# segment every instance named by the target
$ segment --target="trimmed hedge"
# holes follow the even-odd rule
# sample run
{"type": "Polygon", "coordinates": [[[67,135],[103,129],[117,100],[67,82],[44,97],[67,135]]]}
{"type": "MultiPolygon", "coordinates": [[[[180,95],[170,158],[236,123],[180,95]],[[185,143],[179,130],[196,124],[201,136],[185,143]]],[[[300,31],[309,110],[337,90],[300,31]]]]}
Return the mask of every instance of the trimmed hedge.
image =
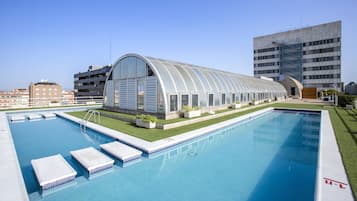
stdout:
{"type": "Polygon", "coordinates": [[[356,96],[348,95],[342,95],[338,96],[338,105],[342,107],[346,107],[346,105],[354,105],[354,99],[355,101],[357,97],[356,96]]]}

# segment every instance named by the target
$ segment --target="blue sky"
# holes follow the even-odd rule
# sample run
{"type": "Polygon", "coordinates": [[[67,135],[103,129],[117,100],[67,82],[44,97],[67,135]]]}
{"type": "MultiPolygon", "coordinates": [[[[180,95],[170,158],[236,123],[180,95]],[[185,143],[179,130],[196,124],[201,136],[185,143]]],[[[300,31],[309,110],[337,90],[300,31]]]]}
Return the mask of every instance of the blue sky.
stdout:
{"type": "Polygon", "coordinates": [[[67,1],[63,0],[59,1],[8,1],[0,0],[0,90],[27,87],[31,81],[36,81],[43,79],[60,83],[63,87],[69,89],[73,88],[73,74],[82,71],[86,71],[88,65],[104,65],[113,62],[122,55],[129,52],[201,65],[249,75],[253,75],[253,37],[342,19],[342,81],[347,82],[352,80],[357,81],[357,65],[353,62],[356,55],[357,37],[357,4],[357,0],[339,1],[322,0],[310,1],[305,0],[293,1],[280,0],[266,1],[206,1],[192,1],[187,0],[173,1],[118,1],[67,1]],[[112,45],[111,58],[109,52],[110,40],[112,45]]]}

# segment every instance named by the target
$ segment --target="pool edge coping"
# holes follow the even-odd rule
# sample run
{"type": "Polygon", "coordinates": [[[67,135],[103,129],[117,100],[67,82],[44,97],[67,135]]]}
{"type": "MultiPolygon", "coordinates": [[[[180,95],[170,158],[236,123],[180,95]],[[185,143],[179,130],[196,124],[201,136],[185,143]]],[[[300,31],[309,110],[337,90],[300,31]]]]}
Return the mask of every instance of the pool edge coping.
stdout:
{"type": "Polygon", "coordinates": [[[335,133],[332,124],[328,110],[321,110],[320,133],[319,143],[318,162],[316,179],[315,188],[315,201],[332,201],[339,200],[350,201],[354,201],[353,193],[352,192],[343,162],[341,154],[337,142],[335,133]]]}
{"type": "Polygon", "coordinates": [[[6,112],[0,112],[0,123],[1,127],[0,134],[0,146],[0,150],[4,150],[0,156],[0,169],[3,171],[0,171],[0,194],[3,199],[7,201],[29,201],[28,194],[25,185],[18,158],[8,121],[6,114],[6,112]],[[6,161],[7,163],[2,164],[6,161]]]}

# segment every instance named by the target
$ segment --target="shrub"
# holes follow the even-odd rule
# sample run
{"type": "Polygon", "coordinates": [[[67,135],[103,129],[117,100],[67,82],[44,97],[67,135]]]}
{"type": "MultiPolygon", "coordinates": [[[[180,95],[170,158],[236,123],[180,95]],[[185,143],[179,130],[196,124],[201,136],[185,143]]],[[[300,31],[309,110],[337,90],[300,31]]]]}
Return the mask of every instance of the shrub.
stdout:
{"type": "Polygon", "coordinates": [[[140,114],[142,115],[137,115],[136,117],[137,119],[141,119],[143,121],[149,122],[156,123],[158,120],[156,116],[148,115],[140,114]]]}
{"type": "Polygon", "coordinates": [[[184,106],[183,107],[183,111],[186,112],[195,111],[200,109],[200,107],[196,106],[197,107],[186,106],[188,105],[184,106]]]}
{"type": "Polygon", "coordinates": [[[353,103],[355,99],[356,101],[356,96],[348,95],[341,95],[339,96],[338,97],[338,105],[344,107],[347,105],[354,105],[353,103]]]}

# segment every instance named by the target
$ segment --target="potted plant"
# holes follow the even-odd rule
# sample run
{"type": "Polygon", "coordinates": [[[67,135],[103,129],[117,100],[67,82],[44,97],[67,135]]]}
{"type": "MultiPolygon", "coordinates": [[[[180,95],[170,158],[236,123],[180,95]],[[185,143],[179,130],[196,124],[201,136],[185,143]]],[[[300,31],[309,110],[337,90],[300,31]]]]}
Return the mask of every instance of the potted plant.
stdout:
{"type": "Polygon", "coordinates": [[[237,109],[241,108],[241,104],[240,101],[236,101],[232,106],[233,109],[237,109]]]}
{"type": "Polygon", "coordinates": [[[183,106],[184,116],[186,118],[191,118],[201,116],[201,112],[200,107],[193,107],[187,106],[183,106]]]}
{"type": "Polygon", "coordinates": [[[251,105],[257,105],[259,103],[253,98],[251,102],[251,105]]]}
{"type": "Polygon", "coordinates": [[[57,100],[52,100],[51,102],[50,100],[49,106],[59,106],[62,104],[57,100]]]}
{"type": "Polygon", "coordinates": [[[137,115],[136,120],[136,126],[146,128],[155,128],[156,126],[156,122],[158,121],[157,117],[154,116],[141,114],[142,115],[137,115]]]}

